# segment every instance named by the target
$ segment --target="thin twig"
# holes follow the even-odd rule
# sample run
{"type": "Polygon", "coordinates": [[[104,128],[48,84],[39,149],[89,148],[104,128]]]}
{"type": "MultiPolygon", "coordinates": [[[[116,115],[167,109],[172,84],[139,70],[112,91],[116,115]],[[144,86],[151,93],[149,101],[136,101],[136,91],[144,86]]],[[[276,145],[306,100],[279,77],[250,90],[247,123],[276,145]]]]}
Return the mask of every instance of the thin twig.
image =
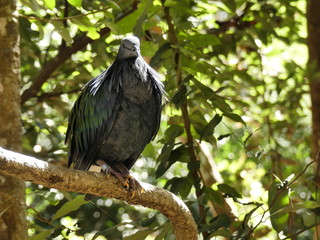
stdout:
{"type": "Polygon", "coordinates": [[[281,239],[281,240],[288,239],[293,239],[293,237],[295,237],[304,232],[316,226],[318,224],[313,224],[315,225],[312,225],[300,230],[295,233],[291,235],[281,239]]]}
{"type": "Polygon", "coordinates": [[[69,16],[60,18],[48,18],[50,19],[45,18],[41,18],[39,17],[26,15],[20,14],[17,16],[31,20],[36,20],[46,22],[63,21],[75,19],[80,18],[91,15],[94,15],[95,13],[102,12],[110,8],[110,6],[106,6],[101,9],[92,11],[90,11],[90,12],[77,15],[73,16],[69,16]]]}
{"type": "MultiPolygon", "coordinates": [[[[315,159],[308,163],[305,167],[291,182],[286,185],[286,187],[280,189],[277,193],[277,194],[271,203],[268,207],[268,209],[267,209],[263,212],[259,222],[250,230],[249,234],[253,233],[258,226],[263,222],[265,221],[264,218],[265,214],[269,211],[270,211],[271,207],[273,206],[280,195],[280,194],[298,180],[315,161],[317,157],[315,159]]],[[[320,158],[320,153],[319,156],[320,158]]]]}
{"type": "Polygon", "coordinates": [[[79,92],[81,89],[82,88],[77,88],[66,92],[64,91],[54,92],[44,93],[38,96],[37,95],[37,100],[38,102],[42,102],[49,98],[59,97],[64,94],[68,94],[75,93],[79,92]]]}

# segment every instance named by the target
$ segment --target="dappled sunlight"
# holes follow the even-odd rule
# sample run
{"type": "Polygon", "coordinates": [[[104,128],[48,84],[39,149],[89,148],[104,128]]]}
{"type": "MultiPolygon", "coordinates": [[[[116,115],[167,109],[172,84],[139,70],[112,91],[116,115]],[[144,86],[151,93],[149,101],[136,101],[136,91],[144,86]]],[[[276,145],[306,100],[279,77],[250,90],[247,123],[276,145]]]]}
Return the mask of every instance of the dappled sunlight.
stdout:
{"type": "MultiPolygon", "coordinates": [[[[294,238],[296,234],[306,239],[312,239],[316,202],[312,167],[304,168],[312,161],[311,138],[312,134],[310,89],[308,75],[317,76],[311,67],[307,67],[308,55],[305,1],[232,1],[122,1],[39,0],[19,3],[21,46],[21,97],[23,133],[22,145],[24,152],[63,167],[68,167],[68,152],[65,142],[68,118],[71,108],[88,81],[108,68],[116,57],[121,40],[127,36],[136,35],[141,41],[141,56],[158,72],[167,92],[166,99],[162,102],[161,123],[157,136],[146,146],[130,171],[131,175],[140,182],[145,191],[153,191],[153,185],[171,191],[176,202],[184,202],[191,211],[199,230],[198,235],[200,240],[227,239],[240,236],[255,239],[294,238]]],[[[30,223],[29,236],[39,240],[42,235],[56,240],[65,239],[126,239],[169,240],[174,239],[174,229],[165,216],[153,210],[128,204],[116,199],[96,198],[59,218],[54,218],[54,214],[79,195],[51,189],[27,183],[28,219],[30,223]]],[[[94,126],[84,127],[85,116],[78,116],[72,120],[79,121],[85,135],[90,128],[97,133],[102,130],[94,128],[95,115],[91,119],[94,126]]],[[[47,167],[44,162],[39,168],[47,167]]]]}

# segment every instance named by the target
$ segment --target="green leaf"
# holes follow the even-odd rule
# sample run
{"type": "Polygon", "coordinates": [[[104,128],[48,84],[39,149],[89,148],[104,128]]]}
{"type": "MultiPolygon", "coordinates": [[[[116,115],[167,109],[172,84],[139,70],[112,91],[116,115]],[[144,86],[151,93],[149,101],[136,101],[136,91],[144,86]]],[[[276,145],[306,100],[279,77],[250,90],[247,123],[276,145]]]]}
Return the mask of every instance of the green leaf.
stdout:
{"type": "Polygon", "coordinates": [[[213,35],[205,34],[196,34],[194,35],[188,36],[187,39],[189,40],[191,45],[196,48],[210,45],[218,45],[220,44],[220,40],[217,36],[213,35]]]}
{"type": "Polygon", "coordinates": [[[48,230],[42,231],[38,234],[29,238],[29,240],[39,240],[48,239],[49,235],[50,237],[52,233],[55,229],[50,229],[48,230]]]}
{"type": "Polygon", "coordinates": [[[158,178],[163,175],[170,166],[175,162],[169,161],[171,153],[174,147],[174,140],[171,140],[164,144],[164,145],[158,158],[158,160],[160,163],[156,170],[156,178],[158,178]]]}
{"type": "Polygon", "coordinates": [[[224,227],[225,228],[229,227],[231,223],[231,221],[230,217],[224,214],[221,214],[211,220],[209,224],[206,225],[201,227],[199,230],[201,232],[213,232],[219,229],[220,228],[224,227]]]}
{"type": "Polygon", "coordinates": [[[116,24],[119,31],[117,34],[126,34],[133,31],[131,30],[135,29],[134,28],[136,24],[136,20],[139,19],[139,18],[143,12],[144,8],[139,5],[139,8],[132,13],[127,16],[123,18],[118,22],[116,24]]]}
{"type": "MultiPolygon", "coordinates": [[[[157,178],[163,175],[167,169],[183,155],[183,151],[181,152],[176,152],[174,153],[178,155],[175,155],[173,159],[171,156],[173,149],[175,145],[175,141],[176,137],[180,136],[183,132],[184,131],[182,126],[176,125],[172,125],[166,130],[165,134],[165,138],[163,139],[164,143],[163,147],[159,156],[157,160],[160,162],[160,163],[156,170],[156,178],[157,178]]],[[[184,149],[180,149],[178,150],[182,150],[184,149]]]]}
{"type": "Polygon", "coordinates": [[[71,38],[69,30],[65,27],[61,21],[54,21],[50,23],[55,27],[55,28],[63,39],[69,44],[72,42],[72,38],[71,38]]]}
{"type": "Polygon", "coordinates": [[[122,238],[124,240],[142,240],[149,236],[152,233],[158,230],[156,229],[150,229],[152,230],[139,231],[129,236],[122,238]]]}
{"type": "Polygon", "coordinates": [[[289,205],[289,202],[288,189],[284,189],[278,190],[281,185],[280,183],[274,182],[270,187],[268,193],[268,202],[270,210],[270,217],[271,223],[274,229],[278,232],[283,231],[283,230],[288,223],[289,218],[289,214],[286,212],[282,210],[284,208],[289,205]]]}
{"type": "Polygon", "coordinates": [[[138,225],[143,227],[147,227],[149,226],[156,221],[157,217],[157,214],[156,214],[150,218],[147,218],[137,222],[138,225]]]}
{"type": "Polygon", "coordinates": [[[246,125],[242,118],[240,118],[242,117],[234,113],[228,112],[224,112],[223,115],[231,119],[236,122],[240,122],[244,124],[245,125],[246,125]]]}
{"type": "Polygon", "coordinates": [[[70,201],[66,203],[57,211],[52,220],[53,221],[66,215],[73,211],[74,211],[78,210],[81,206],[88,203],[88,201],[84,200],[84,196],[86,195],[78,195],[77,197],[70,201]]]}
{"type": "Polygon", "coordinates": [[[230,136],[232,134],[224,134],[222,135],[221,135],[216,139],[221,140],[230,136]]]}
{"type": "Polygon", "coordinates": [[[184,103],[187,97],[187,89],[185,85],[181,85],[177,92],[174,94],[171,100],[171,102],[175,104],[177,106],[175,107],[179,107],[182,103],[184,103]]]}
{"type": "Polygon", "coordinates": [[[164,226],[162,231],[161,232],[154,240],[161,240],[165,239],[165,237],[171,230],[172,232],[172,224],[169,222],[166,223],[162,226],[164,226]]]}
{"type": "MultiPolygon", "coordinates": [[[[133,30],[133,34],[138,37],[142,37],[144,35],[143,26],[144,21],[147,19],[147,15],[148,9],[152,3],[152,0],[148,0],[144,9],[144,10],[140,16],[136,21],[136,25],[135,25],[133,30]]],[[[139,7],[141,7],[140,5],[139,7]]]]}
{"type": "Polygon", "coordinates": [[[157,66],[165,59],[166,55],[167,53],[168,55],[170,48],[171,50],[170,43],[166,42],[158,48],[151,60],[150,63],[151,66],[157,66]]]}
{"type": "Polygon", "coordinates": [[[54,0],[44,0],[44,2],[45,6],[49,8],[51,10],[53,10],[54,9],[56,5],[56,1],[54,0]]]}
{"type": "Polygon", "coordinates": [[[210,200],[217,203],[221,205],[223,204],[223,199],[222,194],[221,194],[217,191],[213,190],[213,189],[208,187],[204,187],[204,191],[209,200],[210,200]]]}
{"type": "Polygon", "coordinates": [[[274,214],[282,214],[291,212],[303,209],[312,209],[319,208],[320,206],[320,202],[312,201],[303,201],[305,202],[300,202],[292,204],[290,204],[282,208],[275,212],[272,213],[274,214]]]}
{"type": "Polygon", "coordinates": [[[237,8],[235,0],[227,0],[225,1],[224,2],[224,3],[231,11],[232,12],[234,13],[236,10],[236,6],[237,8]]]}
{"type": "Polygon", "coordinates": [[[52,192],[50,192],[49,195],[46,196],[46,200],[50,202],[50,204],[56,206],[60,201],[61,200],[56,200],[55,198],[57,194],[58,193],[52,192]]]}
{"type": "Polygon", "coordinates": [[[257,203],[255,208],[253,208],[250,212],[246,214],[242,224],[242,227],[245,229],[249,229],[250,231],[249,221],[253,213],[264,204],[258,203],[257,203]]]}
{"type": "Polygon", "coordinates": [[[67,0],[69,4],[73,5],[75,7],[81,7],[82,5],[82,0],[67,0]]]}
{"type": "Polygon", "coordinates": [[[90,21],[88,17],[85,16],[78,19],[74,19],[70,20],[73,21],[71,22],[78,26],[79,29],[83,32],[87,32],[88,37],[89,37],[92,39],[97,39],[101,36],[100,35],[97,31],[98,30],[96,26],[90,21]]]}
{"type": "Polygon", "coordinates": [[[227,184],[218,184],[217,186],[220,191],[230,196],[238,198],[242,198],[242,195],[236,191],[236,189],[227,184]]]}
{"type": "Polygon", "coordinates": [[[241,239],[246,240],[244,239],[249,239],[249,238],[252,228],[249,223],[250,219],[251,219],[254,212],[264,204],[260,203],[255,203],[256,206],[248,213],[245,216],[243,222],[242,220],[241,228],[237,231],[235,231],[232,235],[231,240],[237,240],[241,239]]]}
{"type": "Polygon", "coordinates": [[[171,0],[167,0],[164,2],[164,6],[167,7],[176,7],[174,6],[178,5],[178,1],[171,0]]]}
{"type": "Polygon", "coordinates": [[[168,182],[170,185],[165,184],[167,185],[166,187],[170,186],[171,184],[170,191],[175,194],[179,193],[180,188],[184,183],[184,178],[183,178],[176,177],[171,180],[173,181],[168,181],[168,182]]]}
{"type": "Polygon", "coordinates": [[[188,177],[186,177],[184,181],[184,185],[183,183],[181,187],[179,190],[180,196],[181,194],[182,199],[186,199],[188,196],[190,192],[193,185],[192,177],[190,176],[188,177]]]}
{"type": "Polygon", "coordinates": [[[202,133],[200,136],[200,141],[207,136],[209,136],[213,135],[214,129],[214,128],[221,122],[222,118],[223,117],[218,114],[216,114],[211,121],[207,124],[202,133]]]}

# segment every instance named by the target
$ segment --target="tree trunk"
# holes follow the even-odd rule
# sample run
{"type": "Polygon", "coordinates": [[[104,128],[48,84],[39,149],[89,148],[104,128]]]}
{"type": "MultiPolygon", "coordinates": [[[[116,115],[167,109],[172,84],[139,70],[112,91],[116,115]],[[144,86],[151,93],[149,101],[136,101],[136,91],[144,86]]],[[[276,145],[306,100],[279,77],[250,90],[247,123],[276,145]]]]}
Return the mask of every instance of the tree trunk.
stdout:
{"type": "MultiPolygon", "coordinates": [[[[17,11],[16,0],[0,0],[0,57],[1,61],[0,66],[0,146],[17,151],[21,151],[21,134],[22,136],[20,117],[20,60],[19,37],[17,11]]],[[[27,228],[26,213],[24,204],[25,200],[25,186],[24,182],[15,178],[6,176],[0,175],[0,235],[2,240],[22,240],[27,239],[27,228]]]]}
{"type": "MultiPolygon", "coordinates": [[[[309,50],[309,65],[310,69],[309,74],[311,100],[312,120],[312,144],[313,156],[319,151],[320,147],[320,79],[319,75],[320,71],[320,17],[319,13],[320,11],[320,0],[309,0],[307,7],[307,23],[308,33],[307,42],[309,50]]],[[[319,162],[316,162],[316,167],[315,182],[318,187],[320,183],[320,170],[319,172],[320,162],[319,162]]],[[[320,235],[320,224],[316,229],[314,239],[319,239],[320,235]]],[[[319,161],[320,158],[317,158],[319,161]]]]}

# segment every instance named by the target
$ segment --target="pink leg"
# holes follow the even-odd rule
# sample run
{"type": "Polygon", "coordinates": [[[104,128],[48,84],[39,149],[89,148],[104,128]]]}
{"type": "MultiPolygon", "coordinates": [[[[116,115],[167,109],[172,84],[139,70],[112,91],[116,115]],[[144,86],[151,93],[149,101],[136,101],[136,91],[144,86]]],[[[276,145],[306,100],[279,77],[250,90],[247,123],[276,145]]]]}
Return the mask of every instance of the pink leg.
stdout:
{"type": "MultiPolygon", "coordinates": [[[[106,174],[111,174],[118,178],[121,183],[129,190],[133,191],[134,192],[138,192],[140,194],[143,190],[142,186],[140,184],[136,179],[131,176],[129,171],[126,167],[125,165],[120,162],[115,163],[115,162],[112,163],[112,167],[107,164],[104,160],[99,160],[96,161],[96,162],[106,174]]],[[[133,197],[135,194],[133,193],[133,197]]]]}

